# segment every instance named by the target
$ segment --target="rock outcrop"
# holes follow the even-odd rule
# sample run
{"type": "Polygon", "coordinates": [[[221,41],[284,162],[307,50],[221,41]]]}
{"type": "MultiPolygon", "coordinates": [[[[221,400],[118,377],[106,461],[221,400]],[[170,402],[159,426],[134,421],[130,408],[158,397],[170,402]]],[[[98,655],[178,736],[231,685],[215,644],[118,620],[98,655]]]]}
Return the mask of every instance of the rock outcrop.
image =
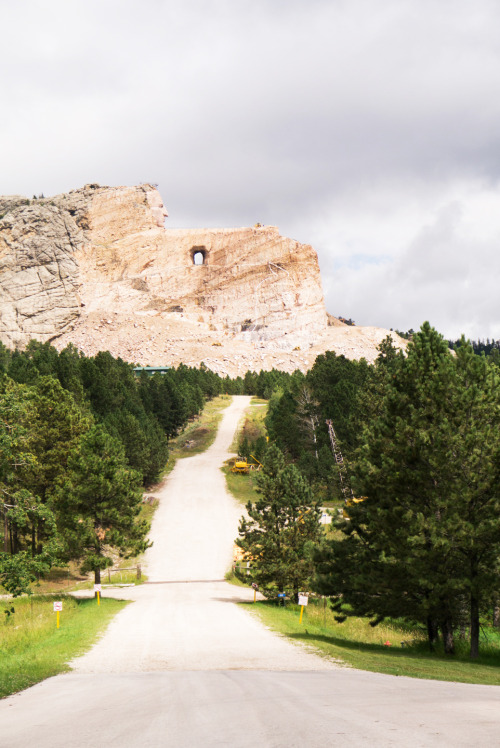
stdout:
{"type": "Polygon", "coordinates": [[[80,317],[95,311],[166,315],[175,313],[219,331],[226,331],[252,341],[276,340],[289,349],[312,338],[327,326],[317,255],[311,247],[280,236],[275,227],[193,230],[166,230],[163,225],[166,213],[158,192],[150,185],[128,188],[106,188],[90,185],[85,188],[52,198],[29,201],[17,197],[0,199],[0,284],[2,295],[0,335],[9,344],[22,345],[32,337],[51,341],[75,325],[80,317]]]}
{"type": "MultiPolygon", "coordinates": [[[[254,228],[181,230],[164,228],[166,212],[160,195],[153,185],[113,188],[88,185],[81,189],[50,198],[28,200],[19,196],[0,198],[0,339],[9,346],[23,346],[32,338],[53,342],[59,348],[72,341],[89,354],[105,349],[128,360],[144,363],[207,363],[222,373],[235,373],[244,368],[309,368],[311,355],[336,346],[327,343],[338,337],[350,358],[376,356],[376,344],[366,335],[367,351],[362,346],[363,328],[348,328],[345,333],[328,326],[317,256],[312,247],[281,236],[275,227],[258,225],[254,228]],[[212,345],[221,349],[218,357],[209,356],[212,345]],[[345,342],[349,337],[359,340],[355,346],[345,342]],[[276,354],[279,349],[286,355],[282,362],[276,354]]],[[[376,333],[377,344],[384,337],[376,333]]]]}

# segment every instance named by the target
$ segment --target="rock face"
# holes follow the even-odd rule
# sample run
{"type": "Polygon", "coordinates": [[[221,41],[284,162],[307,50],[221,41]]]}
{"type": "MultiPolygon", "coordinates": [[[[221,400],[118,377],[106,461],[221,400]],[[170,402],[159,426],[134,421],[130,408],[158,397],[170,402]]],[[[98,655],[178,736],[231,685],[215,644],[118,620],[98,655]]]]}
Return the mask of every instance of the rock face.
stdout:
{"type": "MultiPolygon", "coordinates": [[[[32,338],[52,342],[59,350],[71,342],[89,356],[103,350],[142,365],[205,364],[214,371],[232,376],[259,369],[308,370],[318,354],[330,349],[349,358],[376,359],[378,346],[388,332],[377,328],[348,327],[326,314],[316,253],[311,247],[281,236],[274,226],[233,229],[170,230],[163,228],[166,212],[159,192],[151,185],[112,188],[89,185],[56,197],[29,200],[19,196],[0,198],[0,340],[11,347],[22,347],[32,338]]],[[[405,344],[393,333],[396,346],[405,344]]]]}
{"type": "Polygon", "coordinates": [[[78,265],[74,255],[74,250],[81,238],[82,233],[69,213],[56,205],[29,205],[16,198],[8,199],[0,199],[0,215],[5,214],[0,221],[0,337],[3,342],[15,345],[24,344],[31,336],[46,341],[74,324],[80,313],[78,290],[80,284],[78,265]]]}
{"type": "Polygon", "coordinates": [[[165,209],[158,191],[151,185],[111,188],[88,185],[82,189],[48,199],[28,200],[21,197],[0,198],[0,337],[6,344],[22,346],[32,337],[42,340],[52,340],[77,327],[92,313],[182,317],[209,330],[222,332],[250,342],[271,341],[285,349],[310,344],[328,326],[316,253],[311,247],[280,236],[276,227],[229,229],[169,230],[164,228],[165,209]]]}

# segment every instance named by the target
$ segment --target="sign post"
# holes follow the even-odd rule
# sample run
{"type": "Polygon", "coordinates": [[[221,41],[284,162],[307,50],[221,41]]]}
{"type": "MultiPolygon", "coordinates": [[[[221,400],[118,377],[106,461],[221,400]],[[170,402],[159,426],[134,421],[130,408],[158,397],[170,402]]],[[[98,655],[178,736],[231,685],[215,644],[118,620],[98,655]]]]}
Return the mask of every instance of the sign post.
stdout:
{"type": "Polygon", "coordinates": [[[253,584],[252,582],[252,587],[254,591],[254,599],[253,601],[255,604],[256,600],[256,593],[258,589],[258,584],[254,582],[253,584]]]}
{"type": "Polygon", "coordinates": [[[301,609],[299,623],[302,623],[302,620],[304,608],[308,603],[308,596],[303,594],[299,594],[298,603],[301,607],[301,609]]]}
{"type": "Polygon", "coordinates": [[[98,607],[100,604],[100,596],[102,589],[102,587],[100,583],[98,584],[94,584],[94,593],[97,593],[97,601],[98,607]]]}
{"type": "Polygon", "coordinates": [[[56,626],[58,630],[60,627],[60,611],[62,611],[62,601],[54,601],[53,605],[53,609],[56,614],[56,626]]]}

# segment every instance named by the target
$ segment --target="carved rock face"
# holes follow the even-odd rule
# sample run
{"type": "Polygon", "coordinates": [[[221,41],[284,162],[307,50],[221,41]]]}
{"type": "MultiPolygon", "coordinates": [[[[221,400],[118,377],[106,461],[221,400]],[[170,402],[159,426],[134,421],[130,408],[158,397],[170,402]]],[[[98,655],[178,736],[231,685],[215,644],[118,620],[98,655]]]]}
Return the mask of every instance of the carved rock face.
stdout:
{"type": "Polygon", "coordinates": [[[146,314],[167,319],[169,315],[180,316],[208,330],[216,330],[252,342],[274,341],[275,346],[286,348],[311,345],[328,326],[316,253],[311,247],[280,236],[276,227],[229,229],[170,230],[163,228],[166,212],[158,191],[151,185],[111,188],[88,185],[82,189],[52,198],[29,201],[19,197],[0,199],[0,339],[8,345],[25,345],[29,339],[52,340],[78,326],[89,313],[129,315],[130,322],[146,314]]]}

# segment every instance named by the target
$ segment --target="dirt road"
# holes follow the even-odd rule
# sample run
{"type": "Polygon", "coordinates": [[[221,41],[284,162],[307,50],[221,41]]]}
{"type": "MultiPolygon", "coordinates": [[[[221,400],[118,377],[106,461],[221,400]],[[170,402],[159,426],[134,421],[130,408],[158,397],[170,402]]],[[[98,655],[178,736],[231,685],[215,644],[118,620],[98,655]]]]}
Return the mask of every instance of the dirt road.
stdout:
{"type": "Polygon", "coordinates": [[[151,536],[155,545],[147,552],[147,570],[151,584],[104,593],[135,600],[114,619],[103,638],[89,653],[73,662],[73,673],[52,678],[0,703],[0,747],[75,748],[89,745],[128,748],[152,746],[236,746],[466,746],[497,743],[500,726],[500,689],[390,677],[341,668],[294,645],[263,628],[237,601],[252,600],[253,592],[222,582],[229,564],[241,509],[227,493],[221,468],[238,422],[251,398],[237,397],[225,412],[216,441],[206,453],[179,461],[161,492],[151,536]]]}

